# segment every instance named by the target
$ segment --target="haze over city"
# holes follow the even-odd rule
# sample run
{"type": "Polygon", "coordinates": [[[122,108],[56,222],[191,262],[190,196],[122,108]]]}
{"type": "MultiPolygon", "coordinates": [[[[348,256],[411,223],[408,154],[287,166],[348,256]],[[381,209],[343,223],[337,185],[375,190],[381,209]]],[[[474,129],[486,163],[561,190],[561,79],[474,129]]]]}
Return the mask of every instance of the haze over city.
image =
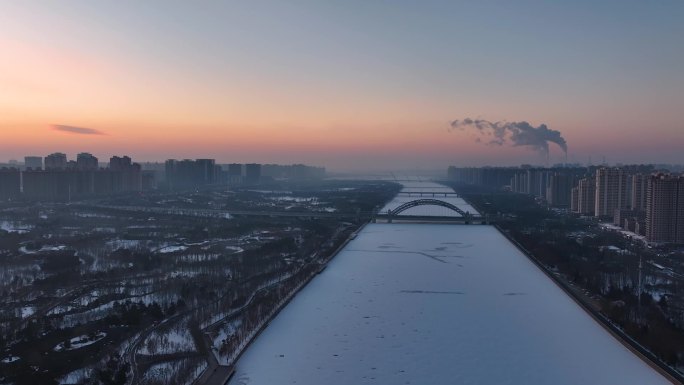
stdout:
{"type": "Polygon", "coordinates": [[[472,1],[349,1],[273,0],[197,2],[171,0],[73,1],[0,1],[0,385],[345,385],[354,384],[641,385],[684,384],[684,0],[472,1]]]}
{"type": "MultiPolygon", "coordinates": [[[[142,161],[182,158],[211,157],[221,162],[241,161],[318,164],[334,171],[406,169],[442,169],[449,164],[484,165],[546,164],[546,157],[532,146],[478,142],[468,131],[451,129],[454,120],[480,119],[492,122],[527,122],[533,127],[545,126],[560,133],[568,145],[568,163],[675,163],[684,143],[684,77],[683,70],[684,3],[677,1],[650,3],[636,1],[514,2],[347,2],[335,3],[262,1],[197,4],[182,2],[27,2],[5,2],[0,5],[0,150],[4,161],[59,151],[70,153],[88,151],[103,159],[122,151],[142,161]]],[[[564,151],[552,144],[549,163],[565,162],[564,151]]]]}

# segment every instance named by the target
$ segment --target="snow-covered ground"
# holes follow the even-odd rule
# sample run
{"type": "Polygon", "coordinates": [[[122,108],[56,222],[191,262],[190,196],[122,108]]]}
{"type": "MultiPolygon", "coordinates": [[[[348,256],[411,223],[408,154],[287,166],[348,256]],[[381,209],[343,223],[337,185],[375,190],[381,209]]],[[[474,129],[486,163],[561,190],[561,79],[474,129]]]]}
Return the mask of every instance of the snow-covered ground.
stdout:
{"type": "MultiPolygon", "coordinates": [[[[433,193],[437,196],[413,194],[411,196],[404,194],[399,194],[391,201],[381,209],[380,213],[385,213],[389,210],[393,210],[402,204],[411,201],[419,199],[435,199],[450,203],[464,211],[476,215],[480,214],[461,197],[453,195],[445,196],[439,196],[439,193],[454,193],[454,190],[446,186],[432,182],[405,182],[401,193],[413,193],[422,192],[433,193]]],[[[460,214],[447,208],[439,206],[417,206],[404,211],[399,215],[416,215],[439,216],[460,216],[460,214]]]]}
{"type": "Polygon", "coordinates": [[[141,383],[146,384],[168,384],[189,385],[193,384],[195,379],[200,376],[207,366],[207,362],[202,359],[186,359],[170,362],[165,362],[153,365],[144,374],[141,383]]]}
{"type": "Polygon", "coordinates": [[[23,246],[19,248],[19,252],[23,253],[24,254],[33,254],[41,252],[53,252],[62,251],[67,249],[67,246],[63,245],[44,245],[38,250],[30,250],[25,246],[23,246]]]}
{"type": "Polygon", "coordinates": [[[25,224],[14,222],[6,221],[2,220],[4,221],[0,221],[0,230],[6,231],[10,233],[24,234],[28,232],[33,229],[33,226],[23,225],[25,224]]]}
{"type": "Polygon", "coordinates": [[[493,227],[481,225],[397,224],[370,224],[287,306],[246,351],[236,365],[237,372],[229,384],[408,384],[666,384],[666,380],[617,341],[587,314],[493,227]]]}
{"type": "Polygon", "coordinates": [[[170,253],[178,252],[187,250],[188,246],[179,245],[176,245],[172,246],[167,246],[159,249],[158,252],[163,254],[170,253]]]}
{"type": "Polygon", "coordinates": [[[189,329],[185,323],[178,323],[168,330],[157,330],[149,335],[138,351],[139,354],[151,355],[160,354],[171,354],[183,352],[194,352],[196,348],[189,329]]]}
{"type": "Polygon", "coordinates": [[[25,307],[21,307],[21,318],[23,319],[27,318],[31,316],[35,313],[35,307],[31,306],[23,306],[25,307]]]}
{"type": "Polygon", "coordinates": [[[276,196],[274,197],[268,197],[268,199],[276,201],[285,202],[305,203],[314,204],[318,204],[319,202],[318,198],[316,197],[303,197],[281,196],[276,196]]]}
{"type": "Polygon", "coordinates": [[[615,225],[611,223],[600,223],[599,226],[604,229],[620,232],[624,236],[630,239],[636,240],[646,244],[647,240],[645,236],[639,235],[633,232],[625,230],[619,226],[615,225]]]}
{"type": "Polygon", "coordinates": [[[59,381],[59,385],[78,384],[89,378],[93,373],[93,369],[89,367],[85,368],[78,369],[69,373],[63,377],[59,381]]]}

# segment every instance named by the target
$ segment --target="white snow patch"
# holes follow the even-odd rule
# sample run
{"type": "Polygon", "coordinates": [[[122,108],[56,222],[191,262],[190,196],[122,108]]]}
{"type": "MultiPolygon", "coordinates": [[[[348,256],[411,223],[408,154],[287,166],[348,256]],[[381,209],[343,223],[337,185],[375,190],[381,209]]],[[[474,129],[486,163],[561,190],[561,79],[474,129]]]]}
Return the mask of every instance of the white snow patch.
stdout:
{"type": "Polygon", "coordinates": [[[0,221],[0,230],[6,231],[10,233],[24,234],[28,232],[34,228],[31,226],[16,222],[4,221],[0,221]]]}
{"type": "Polygon", "coordinates": [[[62,251],[67,249],[67,246],[63,245],[44,245],[38,250],[29,250],[26,246],[22,246],[19,248],[19,252],[23,254],[35,254],[41,252],[51,252],[62,251]]]}
{"type": "Polygon", "coordinates": [[[21,318],[23,319],[27,318],[31,316],[35,313],[35,307],[31,306],[25,306],[21,308],[21,318]]]}
{"type": "Polygon", "coordinates": [[[235,254],[244,252],[244,249],[238,246],[226,246],[226,250],[233,251],[231,252],[235,253],[235,254]]]}
{"type": "Polygon", "coordinates": [[[74,306],[68,305],[60,305],[56,307],[55,307],[46,314],[51,315],[57,315],[67,313],[75,308],[74,306]]]}
{"type": "Polygon", "coordinates": [[[116,229],[113,227],[97,227],[93,229],[94,232],[107,233],[116,233],[116,229]]]}
{"type": "Polygon", "coordinates": [[[113,218],[112,216],[103,214],[88,212],[77,212],[73,214],[78,217],[85,218],[113,218]]]}
{"type": "Polygon", "coordinates": [[[183,251],[187,250],[189,248],[186,246],[181,245],[178,245],[174,246],[167,246],[159,249],[158,252],[163,254],[167,253],[171,253],[183,251]]]}
{"type": "Polygon", "coordinates": [[[5,363],[12,363],[17,361],[20,360],[20,357],[16,356],[8,356],[0,361],[0,362],[5,363]]]}

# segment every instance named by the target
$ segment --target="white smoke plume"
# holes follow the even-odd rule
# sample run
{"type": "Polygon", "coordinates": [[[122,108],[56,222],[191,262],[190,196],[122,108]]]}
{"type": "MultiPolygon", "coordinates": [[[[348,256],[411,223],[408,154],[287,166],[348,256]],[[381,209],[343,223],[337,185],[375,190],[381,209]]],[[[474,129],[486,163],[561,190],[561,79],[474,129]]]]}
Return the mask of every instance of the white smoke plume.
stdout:
{"type": "Polygon", "coordinates": [[[567,156],[567,143],[559,131],[550,129],[544,124],[534,127],[525,121],[519,122],[508,122],[504,121],[496,122],[491,122],[486,120],[466,118],[462,120],[455,120],[450,123],[450,131],[460,130],[461,131],[470,131],[475,134],[475,141],[481,143],[500,146],[508,144],[515,146],[528,146],[547,156],[549,153],[549,143],[554,143],[560,147],[567,156]]]}

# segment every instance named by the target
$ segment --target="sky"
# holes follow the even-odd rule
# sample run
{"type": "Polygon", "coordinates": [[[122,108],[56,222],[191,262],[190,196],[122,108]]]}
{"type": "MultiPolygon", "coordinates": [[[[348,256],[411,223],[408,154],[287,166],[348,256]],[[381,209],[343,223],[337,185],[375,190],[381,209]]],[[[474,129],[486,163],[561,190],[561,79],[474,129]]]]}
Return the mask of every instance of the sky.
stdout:
{"type": "Polygon", "coordinates": [[[643,1],[282,1],[66,1],[0,1],[0,161],[61,151],[73,158],[77,152],[90,152],[103,159],[126,153],[138,161],[212,157],[221,162],[306,163],[335,170],[438,169],[451,165],[508,165],[565,161],[566,156],[560,147],[550,142],[548,157],[537,148],[508,140],[499,145],[480,138],[477,129],[453,129],[451,122],[468,118],[497,122],[525,122],[559,132],[567,144],[569,162],[683,163],[684,133],[684,4],[681,0],[643,1]]]}

